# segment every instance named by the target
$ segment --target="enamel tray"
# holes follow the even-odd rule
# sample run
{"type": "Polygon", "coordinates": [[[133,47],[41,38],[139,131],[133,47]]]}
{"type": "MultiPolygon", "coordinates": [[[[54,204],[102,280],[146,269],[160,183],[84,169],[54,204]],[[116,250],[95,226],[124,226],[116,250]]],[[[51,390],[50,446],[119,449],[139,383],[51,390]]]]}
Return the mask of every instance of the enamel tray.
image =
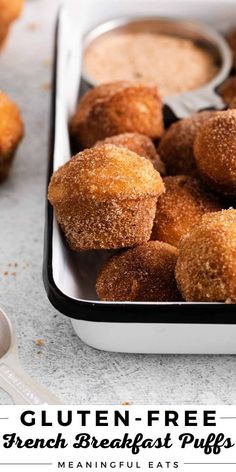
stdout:
{"type": "MultiPolygon", "coordinates": [[[[51,205],[46,202],[45,244],[43,277],[48,298],[58,311],[71,318],[73,326],[78,336],[88,344],[96,348],[111,351],[142,353],[209,353],[236,353],[236,305],[216,303],[194,303],[178,302],[172,303],[102,302],[98,300],[95,291],[96,275],[103,261],[110,255],[108,251],[93,251],[77,254],[69,250],[58,226],[51,205]]],[[[115,0],[75,0],[60,8],[56,29],[53,80],[48,182],[53,171],[68,160],[71,154],[68,132],[68,120],[75,108],[79,89],[81,92],[81,72],[82,38],[85,33],[101,22],[117,17],[132,16],[153,16],[178,17],[205,22],[218,29],[224,31],[236,24],[236,6],[234,1],[230,0],[220,2],[207,0],[194,2],[190,0],[149,1],[115,0]]]]}

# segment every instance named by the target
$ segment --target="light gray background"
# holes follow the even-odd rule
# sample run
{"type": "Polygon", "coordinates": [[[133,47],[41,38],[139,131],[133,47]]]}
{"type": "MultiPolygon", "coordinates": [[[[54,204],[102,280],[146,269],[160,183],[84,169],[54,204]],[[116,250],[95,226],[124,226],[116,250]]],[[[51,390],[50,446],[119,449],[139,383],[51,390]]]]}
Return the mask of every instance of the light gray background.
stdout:
{"type": "MultiPolygon", "coordinates": [[[[236,358],[232,356],[187,356],[131,355],[113,354],[97,351],[87,346],[74,334],[69,320],[55,311],[48,301],[44,289],[41,275],[43,250],[44,202],[47,159],[47,142],[48,138],[51,66],[55,16],[59,4],[59,0],[27,0],[22,18],[13,28],[5,49],[0,55],[0,88],[8,93],[20,105],[26,127],[26,135],[17,155],[9,180],[0,187],[0,303],[13,322],[17,332],[21,360],[26,371],[59,396],[63,403],[121,403],[126,401],[136,403],[236,403],[236,358]],[[43,339],[46,344],[40,348],[36,345],[37,339],[43,339]]],[[[6,404],[11,400],[0,390],[0,404],[6,404]]]]}

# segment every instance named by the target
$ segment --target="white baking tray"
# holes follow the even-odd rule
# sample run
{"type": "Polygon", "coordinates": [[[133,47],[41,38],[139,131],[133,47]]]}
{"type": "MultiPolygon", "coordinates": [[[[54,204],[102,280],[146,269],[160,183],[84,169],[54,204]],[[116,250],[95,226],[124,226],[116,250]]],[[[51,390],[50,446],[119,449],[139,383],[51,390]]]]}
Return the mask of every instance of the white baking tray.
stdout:
{"type": "MultiPolygon", "coordinates": [[[[112,351],[150,353],[236,353],[236,305],[213,303],[170,303],[102,302],[97,299],[95,288],[96,275],[103,261],[111,254],[107,251],[93,251],[77,254],[69,250],[58,226],[51,206],[47,203],[45,243],[44,280],[49,299],[58,310],[71,318],[75,331],[88,344],[96,348],[112,351]]],[[[76,106],[81,79],[81,67],[83,35],[98,24],[111,18],[133,16],[158,16],[186,18],[205,22],[223,32],[236,24],[236,5],[234,1],[195,1],[169,0],[157,1],[104,0],[94,1],[90,0],[68,2],[60,9],[56,31],[55,48],[54,81],[52,99],[51,132],[49,175],[72,156],[68,132],[68,121],[76,106]]]]}

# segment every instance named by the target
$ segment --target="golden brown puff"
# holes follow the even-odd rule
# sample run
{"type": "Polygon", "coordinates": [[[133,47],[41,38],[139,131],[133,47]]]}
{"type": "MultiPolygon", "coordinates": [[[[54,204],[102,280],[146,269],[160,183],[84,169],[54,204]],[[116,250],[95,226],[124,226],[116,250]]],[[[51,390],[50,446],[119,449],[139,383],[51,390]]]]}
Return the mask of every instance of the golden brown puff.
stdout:
{"type": "Polygon", "coordinates": [[[20,15],[24,2],[24,0],[0,0],[0,47],[2,46],[5,40],[9,30],[9,28],[12,22],[20,15]]]}
{"type": "Polygon", "coordinates": [[[189,301],[204,302],[221,302],[236,303],[236,210],[230,209],[214,213],[205,214],[200,221],[181,241],[179,249],[180,249],[176,270],[176,277],[179,289],[185,300],[189,301]]]}
{"type": "Polygon", "coordinates": [[[235,68],[236,66],[236,28],[233,28],[229,33],[227,37],[228,38],[226,38],[233,53],[233,64],[235,68]]]}
{"type": "Polygon", "coordinates": [[[123,134],[116,135],[97,142],[95,146],[106,144],[113,144],[120,147],[125,147],[134,152],[150,160],[155,168],[161,175],[165,175],[165,168],[164,164],[161,160],[152,141],[148,136],[137,133],[121,133],[123,134]]]}
{"type": "Polygon", "coordinates": [[[153,139],[159,138],[163,132],[163,124],[162,103],[156,86],[142,84],[130,82],[114,82],[114,83],[100,85],[90,90],[82,97],[70,122],[70,132],[73,142],[80,147],[84,148],[93,146],[97,141],[115,135],[127,132],[135,132],[147,135],[153,139]]]}
{"type": "Polygon", "coordinates": [[[215,191],[228,197],[236,197],[236,110],[228,110],[219,112],[202,126],[197,135],[194,146],[195,159],[200,174],[205,180],[215,191]]]}
{"type": "Polygon", "coordinates": [[[159,173],[154,168],[150,161],[126,149],[109,144],[88,149],[78,154],[54,173],[49,186],[48,196],[50,201],[55,208],[57,219],[65,234],[71,248],[75,250],[92,249],[106,249],[128,247],[143,243],[150,238],[155,212],[157,198],[164,190],[164,185],[159,173]]]}
{"type": "Polygon", "coordinates": [[[175,176],[164,177],[164,181],[166,192],[160,196],[157,202],[156,213],[151,239],[163,241],[177,247],[181,239],[200,219],[204,213],[217,211],[222,209],[222,206],[217,198],[211,193],[207,191],[199,180],[190,176],[179,175],[175,176]]]}
{"type": "Polygon", "coordinates": [[[102,101],[113,96],[115,90],[117,91],[122,90],[130,83],[126,81],[120,81],[114,83],[102,84],[96,87],[89,89],[80,99],[76,112],[78,121],[83,119],[81,118],[86,118],[89,113],[91,108],[96,101],[102,101]]]}
{"type": "Polygon", "coordinates": [[[107,301],[179,301],[181,297],[177,289],[174,273],[178,252],[176,248],[162,242],[156,241],[150,241],[146,243],[118,254],[109,259],[102,269],[97,279],[96,288],[99,299],[107,301]]]}
{"type": "Polygon", "coordinates": [[[91,147],[95,144],[97,140],[91,144],[84,146],[83,145],[79,137],[80,133],[77,129],[83,129],[86,125],[88,121],[90,112],[97,102],[102,102],[107,99],[108,101],[113,95],[115,91],[119,91],[124,89],[129,83],[125,81],[121,81],[113,83],[106,84],[102,84],[96,87],[91,88],[89,91],[82,96],[76,108],[76,110],[69,123],[70,133],[73,143],[79,150],[84,147],[91,147]]]}
{"type": "Polygon", "coordinates": [[[12,161],[14,157],[17,148],[23,136],[24,128],[22,120],[18,106],[4,93],[0,90],[0,181],[4,179],[8,175],[12,161]]]}
{"type": "Polygon", "coordinates": [[[213,112],[209,111],[205,111],[192,115],[192,117],[180,120],[172,124],[169,129],[165,132],[161,140],[158,150],[160,156],[166,167],[167,175],[173,175],[183,174],[186,175],[197,176],[197,170],[194,157],[193,146],[196,135],[201,126],[212,116],[213,112]]]}
{"type": "Polygon", "coordinates": [[[218,92],[222,97],[224,101],[228,107],[231,107],[232,103],[236,98],[236,76],[231,76],[233,77],[229,77],[218,89],[218,92]]]}

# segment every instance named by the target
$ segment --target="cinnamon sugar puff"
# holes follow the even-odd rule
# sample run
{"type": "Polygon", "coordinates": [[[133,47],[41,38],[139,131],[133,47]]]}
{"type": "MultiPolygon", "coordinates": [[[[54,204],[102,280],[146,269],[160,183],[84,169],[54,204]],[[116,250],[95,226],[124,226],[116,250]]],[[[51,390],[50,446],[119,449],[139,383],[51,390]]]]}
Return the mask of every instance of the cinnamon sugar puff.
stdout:
{"type": "Polygon", "coordinates": [[[149,240],[151,234],[157,199],[164,191],[164,184],[159,174],[148,160],[126,149],[109,144],[92,148],[79,153],[54,173],[49,186],[48,197],[56,212],[57,219],[66,236],[68,243],[73,250],[106,249],[129,247],[141,244],[149,240]]]}
{"type": "Polygon", "coordinates": [[[178,254],[178,250],[168,244],[158,241],[151,241],[118,254],[109,259],[101,270],[97,279],[96,288],[100,300],[111,301],[177,301],[181,299],[180,293],[178,291],[175,279],[174,272],[178,254]]]}
{"type": "Polygon", "coordinates": [[[194,151],[196,163],[200,174],[205,181],[215,191],[227,197],[236,198],[236,110],[231,110],[223,111],[219,112],[202,126],[197,135],[194,145],[194,151]]]}
{"type": "Polygon", "coordinates": [[[213,112],[209,111],[206,111],[197,113],[188,118],[182,119],[172,124],[163,135],[158,150],[160,156],[166,167],[167,175],[175,175],[182,174],[186,175],[197,176],[198,173],[194,157],[194,152],[193,148],[195,139],[198,131],[202,125],[212,117],[213,112]]]}
{"type": "Polygon", "coordinates": [[[151,161],[154,167],[161,175],[165,175],[166,172],[164,164],[161,159],[155,148],[154,144],[151,139],[147,136],[143,135],[139,133],[124,133],[106,138],[103,140],[99,141],[94,145],[99,146],[105,144],[113,144],[120,147],[125,147],[134,152],[144,157],[145,157],[151,161]]]}
{"type": "Polygon", "coordinates": [[[134,82],[115,82],[98,86],[90,90],[82,97],[70,122],[70,132],[72,140],[79,148],[88,148],[94,145],[98,141],[108,137],[127,132],[134,132],[143,134],[148,136],[152,139],[160,138],[163,133],[163,124],[162,103],[156,86],[141,84],[134,82]]]}
{"type": "Polygon", "coordinates": [[[186,301],[205,302],[219,302],[236,303],[236,210],[231,209],[204,215],[201,220],[181,241],[179,249],[180,250],[176,268],[176,276],[178,287],[186,301]]]}
{"type": "Polygon", "coordinates": [[[199,180],[190,176],[179,175],[177,176],[168,176],[163,179],[166,191],[160,197],[157,202],[156,213],[151,239],[163,241],[177,247],[181,239],[201,218],[205,213],[218,211],[222,209],[222,205],[216,196],[206,189],[199,180]]]}

